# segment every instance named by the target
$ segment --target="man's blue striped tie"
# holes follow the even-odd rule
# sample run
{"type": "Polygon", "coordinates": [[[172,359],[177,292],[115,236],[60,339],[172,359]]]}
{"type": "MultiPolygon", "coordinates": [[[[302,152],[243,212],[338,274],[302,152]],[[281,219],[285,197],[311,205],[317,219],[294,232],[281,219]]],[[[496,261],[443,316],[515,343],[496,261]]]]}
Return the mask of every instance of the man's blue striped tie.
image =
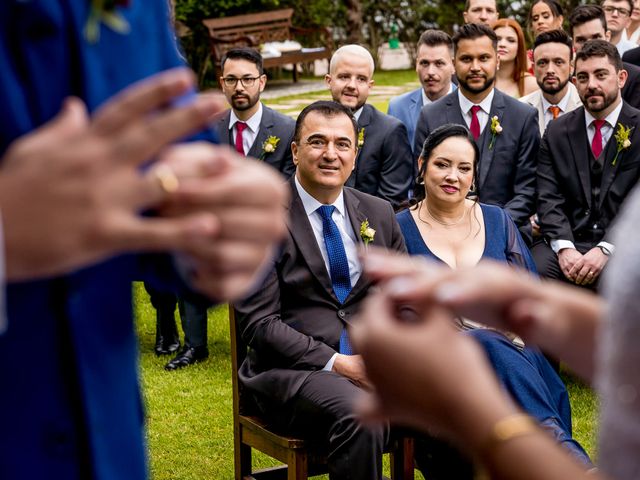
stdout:
{"type": "MultiPolygon", "coordinates": [[[[331,217],[336,206],[328,205],[323,205],[317,209],[323,221],[323,236],[329,262],[329,267],[333,290],[340,303],[344,302],[351,290],[351,285],[348,261],[342,239],[337,226],[331,217]]],[[[349,342],[346,329],[343,329],[340,339],[340,353],[350,355],[354,354],[349,342]]]]}

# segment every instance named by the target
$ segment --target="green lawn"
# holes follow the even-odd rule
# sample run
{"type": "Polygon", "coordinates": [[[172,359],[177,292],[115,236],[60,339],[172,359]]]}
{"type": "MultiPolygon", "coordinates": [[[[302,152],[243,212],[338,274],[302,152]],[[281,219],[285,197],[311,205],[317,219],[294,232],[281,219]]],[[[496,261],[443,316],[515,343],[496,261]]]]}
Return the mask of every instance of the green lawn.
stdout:
{"type": "MultiPolygon", "coordinates": [[[[153,352],[155,333],[155,313],[142,286],[135,284],[134,289],[138,331],[140,339],[141,374],[147,410],[148,432],[152,477],[156,480],[170,480],[233,479],[233,439],[229,332],[226,305],[209,310],[209,359],[201,363],[179,371],[165,372],[163,367],[168,358],[155,356],[153,352]]],[[[574,412],[574,427],[576,436],[589,452],[594,452],[595,398],[589,389],[573,379],[569,378],[568,385],[574,412]]],[[[255,455],[255,464],[263,466],[276,465],[273,460],[261,455],[255,455]]],[[[417,473],[416,479],[423,478],[417,473]]]]}

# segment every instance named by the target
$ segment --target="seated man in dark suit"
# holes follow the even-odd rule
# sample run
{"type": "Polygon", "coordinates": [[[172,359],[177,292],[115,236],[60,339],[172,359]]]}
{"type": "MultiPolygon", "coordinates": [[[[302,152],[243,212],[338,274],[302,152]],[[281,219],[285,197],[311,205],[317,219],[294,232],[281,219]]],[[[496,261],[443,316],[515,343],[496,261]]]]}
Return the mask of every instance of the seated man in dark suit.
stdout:
{"type": "Polygon", "coordinates": [[[602,271],[614,249],[608,237],[609,229],[627,195],[640,177],[640,112],[623,101],[620,93],[627,77],[617,50],[612,44],[603,40],[593,40],[585,43],[576,55],[575,84],[584,106],[566,114],[550,124],[541,145],[538,162],[538,215],[545,242],[538,242],[533,249],[534,258],[540,273],[545,276],[595,288],[602,271]]]}
{"type": "Polygon", "coordinates": [[[220,85],[231,107],[218,123],[217,130],[220,143],[232,145],[238,153],[262,160],[275,168],[288,178],[292,175],[295,169],[291,157],[290,145],[293,137],[294,120],[260,103],[260,94],[265,88],[267,79],[264,73],[262,56],[256,51],[248,48],[236,48],[228,51],[221,59],[221,72],[220,85]]]}
{"type": "Polygon", "coordinates": [[[421,152],[423,143],[431,131],[442,125],[449,123],[467,125],[474,137],[481,152],[476,190],[480,201],[505,208],[526,238],[531,236],[530,216],[534,213],[535,183],[535,165],[539,139],[537,111],[532,107],[506,95],[494,88],[498,63],[497,52],[497,37],[492,29],[483,24],[466,24],[453,36],[454,50],[454,63],[459,89],[423,108],[416,129],[414,151],[421,152]]]}
{"type": "Polygon", "coordinates": [[[361,424],[353,410],[353,401],[368,383],[360,355],[352,355],[346,329],[369,290],[370,282],[362,275],[357,250],[367,243],[399,252],[407,251],[392,208],[388,202],[344,186],[354,168],[357,151],[357,127],[350,110],[337,103],[322,101],[306,107],[298,117],[292,149],[297,174],[290,181],[291,195],[289,233],[262,286],[250,297],[236,305],[239,331],[251,350],[239,371],[239,379],[245,389],[254,395],[259,406],[269,418],[301,436],[327,440],[330,478],[381,479],[381,457],[388,435],[388,427],[369,428],[361,424]]]}
{"type": "MultiPolygon", "coordinates": [[[[575,51],[579,52],[587,40],[595,40],[597,39],[609,41],[611,37],[607,24],[605,13],[602,7],[598,5],[580,5],[574,9],[569,17],[570,31],[573,38],[575,51]]],[[[627,72],[627,79],[621,91],[622,99],[634,108],[640,108],[640,68],[630,63],[623,62],[623,67],[627,72]]]]}
{"type": "Polygon", "coordinates": [[[330,72],[324,77],[331,93],[333,100],[350,109],[356,119],[359,130],[358,137],[358,152],[355,168],[346,185],[361,191],[387,200],[395,206],[402,204],[407,199],[414,172],[414,162],[405,126],[397,119],[382,113],[366,102],[373,84],[374,61],[369,52],[359,45],[347,45],[338,49],[330,60],[330,72]]]}

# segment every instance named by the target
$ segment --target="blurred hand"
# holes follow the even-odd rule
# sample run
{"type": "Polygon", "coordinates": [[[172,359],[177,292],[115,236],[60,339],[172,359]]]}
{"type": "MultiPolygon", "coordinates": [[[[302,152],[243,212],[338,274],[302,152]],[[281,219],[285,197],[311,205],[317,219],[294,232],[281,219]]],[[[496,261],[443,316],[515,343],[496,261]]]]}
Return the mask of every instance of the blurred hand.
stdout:
{"type": "Polygon", "coordinates": [[[90,119],[81,100],[68,98],[58,116],[40,128],[16,140],[3,155],[0,173],[0,200],[6,252],[7,280],[14,281],[59,274],[93,263],[125,251],[166,250],[189,247],[202,238],[210,238],[217,230],[217,220],[209,213],[199,213],[179,218],[143,218],[138,213],[162,202],[166,195],[156,179],[141,175],[139,168],[160,152],[166,145],[200,129],[207,123],[219,107],[217,102],[206,98],[198,99],[185,106],[166,107],[175,99],[194,90],[194,76],[186,69],[175,69],[144,80],[126,89],[100,107],[90,119]]]}
{"type": "Polygon", "coordinates": [[[370,389],[371,385],[366,375],[366,372],[363,360],[361,355],[348,355],[338,354],[334,362],[333,369],[335,372],[350,379],[357,385],[363,388],[370,389]]]}
{"type": "Polygon", "coordinates": [[[567,279],[577,284],[575,275],[576,275],[574,268],[582,259],[582,255],[577,249],[573,248],[562,248],[558,253],[558,261],[562,272],[567,279]]]}

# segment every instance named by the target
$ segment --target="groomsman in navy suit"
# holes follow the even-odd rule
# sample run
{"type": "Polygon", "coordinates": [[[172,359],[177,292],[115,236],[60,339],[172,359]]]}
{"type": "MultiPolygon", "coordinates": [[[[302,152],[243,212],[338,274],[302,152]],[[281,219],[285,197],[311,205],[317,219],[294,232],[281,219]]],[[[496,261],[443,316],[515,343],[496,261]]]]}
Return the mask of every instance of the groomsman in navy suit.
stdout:
{"type": "Polygon", "coordinates": [[[420,152],[423,143],[431,131],[444,124],[451,123],[466,125],[475,138],[481,153],[476,191],[480,201],[505,208],[526,238],[531,239],[530,216],[534,213],[536,157],[540,139],[537,110],[505,94],[494,88],[497,68],[499,63],[497,55],[497,37],[492,29],[482,24],[468,24],[462,26],[453,38],[455,52],[454,63],[459,88],[436,102],[423,107],[416,129],[414,151],[420,152]]]}
{"type": "Polygon", "coordinates": [[[429,29],[420,36],[417,46],[416,71],[421,84],[420,88],[391,99],[389,103],[388,114],[402,121],[406,128],[410,144],[414,144],[415,129],[422,107],[433,102],[450,93],[456,88],[452,81],[452,77],[454,73],[453,60],[453,44],[450,36],[442,31],[429,29]]]}
{"type": "Polygon", "coordinates": [[[336,51],[330,60],[330,70],[325,79],[334,101],[338,102],[352,111],[358,126],[358,155],[356,159],[355,169],[347,181],[346,186],[353,187],[361,191],[387,200],[397,207],[407,199],[414,174],[414,161],[404,124],[398,120],[377,110],[374,106],[366,103],[373,85],[374,61],[369,51],[358,45],[346,45],[336,51]]]}
{"type": "Polygon", "coordinates": [[[256,158],[267,163],[281,172],[288,179],[295,170],[292,160],[290,147],[295,123],[293,119],[266,106],[260,100],[260,95],[265,88],[267,79],[263,67],[262,57],[257,51],[247,48],[238,48],[228,51],[222,58],[220,84],[231,108],[223,117],[217,127],[218,138],[222,144],[229,144],[240,154],[256,158]]]}

